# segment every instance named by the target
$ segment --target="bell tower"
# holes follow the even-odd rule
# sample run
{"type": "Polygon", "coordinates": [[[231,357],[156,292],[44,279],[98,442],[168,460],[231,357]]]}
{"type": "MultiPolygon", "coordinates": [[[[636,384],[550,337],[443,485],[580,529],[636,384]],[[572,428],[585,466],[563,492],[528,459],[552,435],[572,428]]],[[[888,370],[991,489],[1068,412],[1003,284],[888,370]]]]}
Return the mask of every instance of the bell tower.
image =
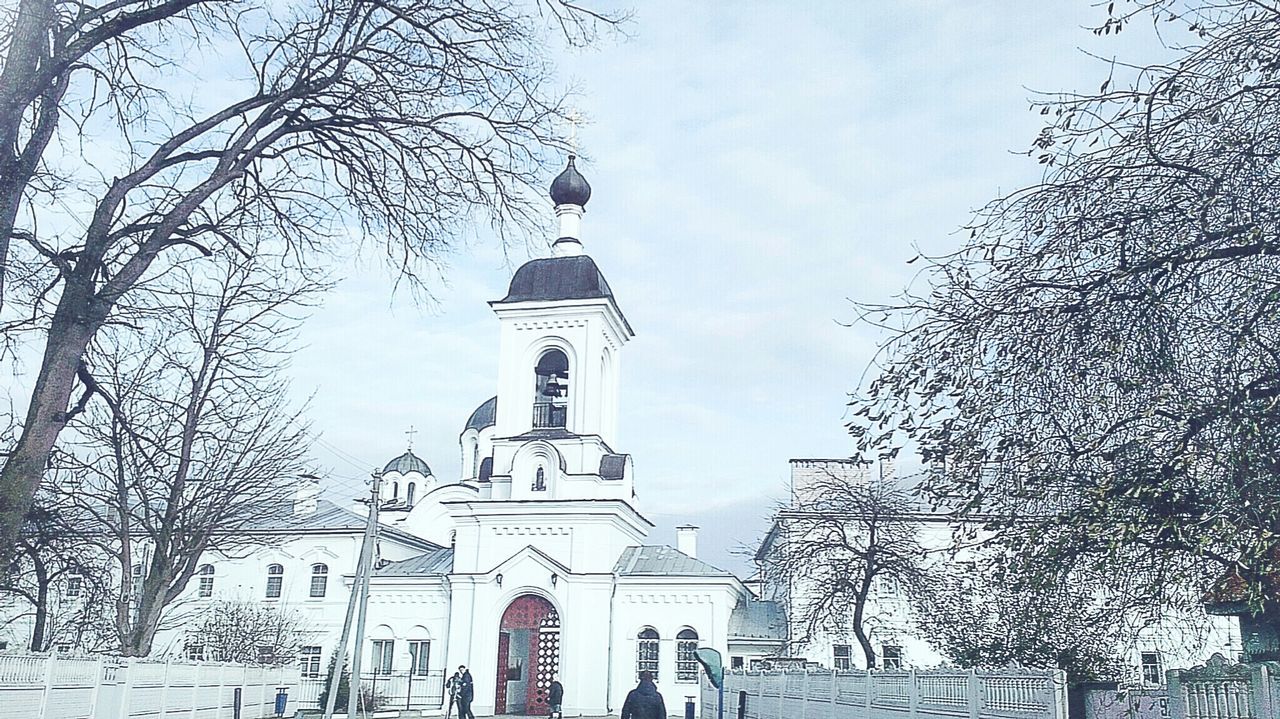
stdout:
{"type": "Polygon", "coordinates": [[[528,490],[536,499],[543,491],[564,496],[565,484],[551,481],[557,476],[601,477],[604,465],[621,462],[613,449],[617,436],[619,359],[622,349],[634,334],[596,262],[584,252],[581,227],[591,188],[570,155],[566,168],[551,182],[550,193],[560,225],[550,257],[531,260],[516,270],[505,298],[489,303],[500,320],[498,396],[494,433],[494,496],[500,496],[498,484],[510,475],[513,498],[528,490]],[[519,450],[531,443],[540,443],[548,457],[531,465],[529,478],[522,478],[519,450]]]}

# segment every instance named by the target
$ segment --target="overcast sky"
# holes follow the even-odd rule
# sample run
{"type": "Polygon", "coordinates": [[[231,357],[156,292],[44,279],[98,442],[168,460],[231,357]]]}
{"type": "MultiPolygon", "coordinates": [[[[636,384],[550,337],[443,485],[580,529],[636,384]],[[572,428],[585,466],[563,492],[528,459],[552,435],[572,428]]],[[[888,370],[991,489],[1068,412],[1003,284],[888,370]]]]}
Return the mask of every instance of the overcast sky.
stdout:
{"type": "MultiPolygon", "coordinates": [[[[855,450],[843,427],[846,400],[873,356],[878,336],[868,328],[841,326],[853,318],[848,298],[884,302],[912,281],[916,248],[939,253],[960,243],[956,228],[984,201],[1039,178],[1039,166],[1023,154],[1042,124],[1027,106],[1033,90],[1096,90],[1107,68],[1080,50],[1139,60],[1142,32],[1098,39],[1081,26],[1104,16],[1092,2],[917,2],[697,3],[645,1],[636,11],[630,39],[559,57],[561,78],[581,90],[583,171],[595,189],[584,221],[584,244],[608,279],[637,335],[622,355],[619,451],[633,454],[641,510],[658,524],[651,541],[674,542],[674,525],[689,521],[703,526],[700,556],[726,568],[749,571],[729,550],[756,542],[785,489],[790,457],[847,457],[855,450]]],[[[492,243],[480,242],[453,258],[434,305],[419,306],[375,263],[356,268],[302,330],[305,347],[293,365],[294,390],[313,397],[311,415],[323,439],[316,458],[331,474],[331,497],[345,501],[373,468],[404,450],[410,424],[418,430],[414,448],[441,478],[456,478],[461,470],[457,438],[470,411],[496,392],[497,324],[485,301],[501,298],[522,255],[507,257],[492,243]]]]}

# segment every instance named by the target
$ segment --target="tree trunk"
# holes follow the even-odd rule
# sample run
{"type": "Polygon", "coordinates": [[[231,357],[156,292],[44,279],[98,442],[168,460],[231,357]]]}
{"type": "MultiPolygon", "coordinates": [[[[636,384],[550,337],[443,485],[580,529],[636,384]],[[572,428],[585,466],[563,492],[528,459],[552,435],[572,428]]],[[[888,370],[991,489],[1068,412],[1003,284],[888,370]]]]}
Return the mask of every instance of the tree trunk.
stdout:
{"type": "Polygon", "coordinates": [[[858,607],[855,611],[855,616],[853,624],[854,633],[864,655],[867,669],[875,669],[877,658],[872,645],[862,625],[862,608],[860,603],[858,607]]]}
{"type": "Polygon", "coordinates": [[[89,342],[104,320],[107,312],[94,301],[92,280],[78,276],[78,271],[67,280],[51,323],[41,364],[26,417],[18,440],[0,472],[0,563],[6,563],[12,558],[24,517],[43,478],[51,452],[67,419],[66,414],[78,367],[89,342]]]}
{"type": "Polygon", "coordinates": [[[32,157],[41,155],[48,138],[41,127],[28,141],[40,146],[24,148],[22,139],[32,80],[41,64],[49,59],[51,31],[56,27],[57,16],[53,3],[48,0],[22,0],[19,4],[0,80],[0,158],[0,308],[3,308],[6,287],[4,270],[8,265],[9,248],[22,196],[31,178],[32,157]]]}
{"type": "Polygon", "coordinates": [[[31,637],[30,648],[31,652],[44,652],[47,648],[47,641],[46,634],[48,614],[49,582],[47,571],[43,566],[41,562],[37,560],[34,564],[34,570],[37,576],[37,595],[34,610],[34,623],[31,637]]]}

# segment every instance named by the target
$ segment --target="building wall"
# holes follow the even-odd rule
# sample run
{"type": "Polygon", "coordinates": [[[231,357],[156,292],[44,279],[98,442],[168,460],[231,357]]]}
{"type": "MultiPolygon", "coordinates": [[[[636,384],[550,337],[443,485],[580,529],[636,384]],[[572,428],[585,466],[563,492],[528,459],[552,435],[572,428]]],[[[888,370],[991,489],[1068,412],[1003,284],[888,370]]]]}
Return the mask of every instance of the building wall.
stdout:
{"type": "MultiPolygon", "coordinates": [[[[1212,616],[1200,611],[1156,617],[1129,645],[1115,648],[1126,661],[1129,669],[1127,680],[1135,687],[1142,684],[1142,653],[1157,653],[1165,669],[1200,665],[1216,652],[1237,657],[1242,647],[1238,624],[1232,618],[1212,616]]],[[[878,658],[886,644],[901,647],[903,668],[931,668],[945,664],[945,657],[927,638],[915,619],[908,598],[896,590],[889,581],[876,585],[866,607],[866,626],[878,658]]],[[[807,459],[791,461],[792,504],[789,511],[804,511],[808,490],[815,478],[834,476],[852,482],[866,482],[872,475],[889,476],[893,470],[891,465],[840,460],[807,459]]],[[[831,668],[834,664],[834,646],[849,645],[852,668],[865,668],[865,660],[852,630],[852,609],[848,626],[821,633],[810,642],[791,646],[790,654],[831,668]]],[[[918,541],[939,562],[966,561],[966,552],[950,553],[956,524],[921,512],[918,516],[918,541]]],[[[760,571],[765,584],[761,593],[789,605],[803,606],[811,592],[805,583],[769,575],[767,561],[760,571]]],[[[784,552],[789,533],[796,531],[785,510],[776,517],[770,552],[784,552]]],[[[792,637],[804,635],[792,612],[792,637]]]]}

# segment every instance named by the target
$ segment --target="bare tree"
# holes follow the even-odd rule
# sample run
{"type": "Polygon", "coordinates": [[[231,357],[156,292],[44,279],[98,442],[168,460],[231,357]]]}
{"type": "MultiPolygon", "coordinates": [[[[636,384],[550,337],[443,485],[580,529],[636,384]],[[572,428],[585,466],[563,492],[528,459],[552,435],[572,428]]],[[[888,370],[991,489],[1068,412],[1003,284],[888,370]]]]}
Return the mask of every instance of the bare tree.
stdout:
{"type": "Polygon", "coordinates": [[[543,149],[557,145],[555,126],[564,113],[543,52],[549,30],[575,43],[586,42],[606,18],[566,0],[471,2],[460,0],[305,0],[286,4],[256,0],[121,0],[93,3],[58,0],[21,0],[0,18],[0,266],[3,270],[3,338],[12,343],[23,332],[37,332],[44,348],[20,432],[0,473],[0,554],[9,552],[62,429],[76,384],[92,390],[99,382],[84,355],[103,326],[136,322],[121,306],[140,285],[193,256],[253,255],[258,248],[244,242],[246,226],[287,244],[297,273],[335,249],[370,242],[412,281],[434,264],[479,215],[501,229],[531,225],[543,149]],[[194,97],[190,87],[202,82],[209,85],[194,97]]]}
{"type": "Polygon", "coordinates": [[[29,511],[19,537],[18,550],[0,578],[0,594],[19,599],[29,610],[10,615],[9,622],[31,619],[31,630],[28,647],[32,652],[42,652],[59,643],[66,643],[83,650],[98,650],[109,642],[110,623],[107,611],[114,595],[110,560],[95,536],[96,529],[66,495],[52,489],[45,489],[29,511]]]}
{"type": "Polygon", "coordinates": [[[769,593],[783,598],[792,629],[791,644],[800,646],[821,636],[851,628],[869,668],[877,666],[877,656],[870,636],[879,618],[873,594],[877,586],[897,585],[897,590],[913,594],[924,581],[922,567],[926,552],[918,540],[920,520],[912,517],[914,507],[909,494],[885,479],[857,480],[828,471],[818,474],[805,489],[805,496],[795,507],[778,512],[774,528],[758,556],[769,593]]]}
{"type": "Polygon", "coordinates": [[[212,603],[197,616],[197,628],[186,641],[186,650],[189,656],[196,654],[205,660],[274,666],[294,662],[300,649],[312,631],[304,617],[297,612],[286,608],[266,605],[253,601],[225,600],[212,603]]]}
{"type": "Polygon", "coordinates": [[[1115,2],[1099,32],[1112,35],[1142,18],[1158,22],[1174,61],[1149,65],[1112,64],[1098,92],[1044,96],[1035,106],[1049,119],[1031,152],[1046,169],[1043,181],[993,202],[975,216],[967,243],[955,253],[927,260],[929,287],[889,306],[867,307],[867,318],[891,331],[877,377],[854,402],[863,447],[915,445],[931,469],[926,488],[938,503],[964,514],[999,517],[990,528],[1027,574],[1066,575],[1076,571],[1128,572],[1154,603],[1170,600],[1164,588],[1181,583],[1200,588],[1225,571],[1246,579],[1255,608],[1267,603],[1267,577],[1280,569],[1275,551],[1280,502],[1275,480],[1280,452],[1280,155],[1280,7],[1244,0],[1115,2]]]}
{"type": "Polygon", "coordinates": [[[279,377],[299,320],[292,315],[324,286],[296,279],[275,259],[261,256],[211,265],[191,259],[146,293],[162,295],[146,334],[130,330],[102,333],[92,356],[98,371],[93,390],[105,400],[87,404],[88,394],[73,408],[75,444],[64,460],[84,479],[77,496],[107,534],[120,583],[115,609],[115,624],[121,651],[127,656],[146,656],[166,609],[182,594],[207,549],[230,553],[262,538],[250,531],[266,519],[288,512],[297,475],[303,471],[309,444],[307,425],[285,402],[286,385],[279,377]],[[221,277],[210,277],[211,270],[223,270],[221,277]],[[216,289],[205,294],[195,284],[216,289]]]}

